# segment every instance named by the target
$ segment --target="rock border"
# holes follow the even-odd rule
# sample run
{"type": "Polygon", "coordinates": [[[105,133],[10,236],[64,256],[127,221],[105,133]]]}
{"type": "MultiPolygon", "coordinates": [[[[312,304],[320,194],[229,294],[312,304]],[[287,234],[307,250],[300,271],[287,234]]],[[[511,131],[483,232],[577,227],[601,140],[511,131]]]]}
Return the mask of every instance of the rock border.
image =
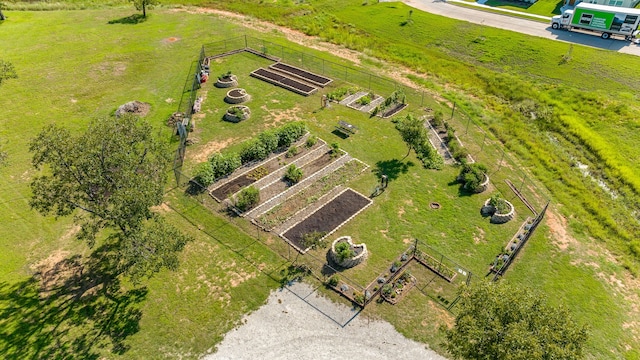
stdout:
{"type": "Polygon", "coordinates": [[[329,256],[332,261],[336,264],[344,268],[351,268],[363,262],[367,258],[368,254],[366,244],[363,243],[359,244],[353,244],[351,236],[342,236],[333,241],[331,247],[329,251],[329,256]],[[341,261],[338,257],[336,251],[336,245],[341,242],[345,242],[349,244],[353,248],[360,248],[363,250],[358,254],[351,258],[345,259],[341,261]]]}

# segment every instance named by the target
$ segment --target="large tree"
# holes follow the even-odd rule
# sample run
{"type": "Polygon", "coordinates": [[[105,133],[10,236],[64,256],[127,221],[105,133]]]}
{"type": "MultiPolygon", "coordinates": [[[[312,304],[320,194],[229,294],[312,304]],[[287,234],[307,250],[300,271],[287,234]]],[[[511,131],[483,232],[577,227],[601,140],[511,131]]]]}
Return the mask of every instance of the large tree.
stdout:
{"type": "Polygon", "coordinates": [[[143,17],[147,18],[146,17],[146,9],[147,7],[152,8],[153,6],[158,4],[158,0],[131,0],[136,8],[138,10],[142,10],[143,12],[143,17]]]}
{"type": "Polygon", "coordinates": [[[454,327],[446,331],[446,339],[444,346],[455,359],[481,359],[485,360],[518,359],[534,360],[539,359],[579,359],[583,357],[582,349],[588,337],[588,332],[585,326],[578,325],[565,307],[549,305],[545,298],[531,289],[502,282],[495,283],[484,281],[461,289],[457,315],[454,327]]]}
{"type": "Polygon", "coordinates": [[[162,267],[173,268],[177,267],[177,254],[189,239],[160,218],[150,207],[161,204],[169,161],[169,157],[165,146],[154,137],[150,125],[134,116],[123,116],[119,118],[107,117],[92,122],[85,133],[75,136],[66,129],[55,124],[47,127],[31,141],[30,150],[33,154],[33,164],[36,169],[43,169],[42,173],[34,178],[31,184],[33,194],[30,205],[44,215],[66,216],[74,214],[74,218],[81,228],[77,237],[93,246],[100,233],[113,250],[116,260],[113,266],[117,267],[117,273],[126,273],[135,280],[152,275],[162,267]]]}

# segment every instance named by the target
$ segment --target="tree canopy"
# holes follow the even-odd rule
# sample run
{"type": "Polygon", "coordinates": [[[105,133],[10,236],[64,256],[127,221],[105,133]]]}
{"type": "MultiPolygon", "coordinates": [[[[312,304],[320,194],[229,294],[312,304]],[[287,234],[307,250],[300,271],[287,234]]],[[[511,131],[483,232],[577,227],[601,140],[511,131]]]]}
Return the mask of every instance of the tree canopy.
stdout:
{"type": "Polygon", "coordinates": [[[583,355],[582,349],[588,337],[588,332],[585,326],[577,324],[565,307],[549,305],[544,297],[530,289],[501,282],[495,283],[484,281],[461,289],[458,305],[459,309],[453,328],[446,331],[446,340],[443,345],[455,359],[483,359],[487,360],[516,359],[530,360],[543,359],[581,359],[583,355]]]}
{"type": "Polygon", "coordinates": [[[427,133],[422,120],[410,114],[404,118],[396,119],[396,128],[399,132],[403,140],[408,146],[409,150],[406,156],[408,156],[412,149],[415,149],[421,146],[427,138],[427,133]]]}
{"type": "Polygon", "coordinates": [[[131,0],[137,10],[142,10],[143,12],[143,17],[146,17],[146,7],[151,8],[159,3],[157,0],[131,0]]]}
{"type": "Polygon", "coordinates": [[[103,229],[110,229],[105,232],[106,241],[111,243],[116,255],[119,273],[126,273],[136,280],[144,276],[148,277],[163,267],[174,269],[177,265],[177,254],[189,239],[168,224],[157,214],[151,211],[151,207],[161,204],[169,161],[165,146],[154,138],[150,125],[134,116],[124,116],[119,118],[106,117],[92,122],[85,133],[75,136],[66,129],[54,124],[45,128],[31,141],[30,150],[33,154],[33,167],[44,170],[31,181],[32,196],[30,205],[44,215],[67,216],[75,214],[74,220],[82,227],[77,236],[92,246],[103,229]]]}

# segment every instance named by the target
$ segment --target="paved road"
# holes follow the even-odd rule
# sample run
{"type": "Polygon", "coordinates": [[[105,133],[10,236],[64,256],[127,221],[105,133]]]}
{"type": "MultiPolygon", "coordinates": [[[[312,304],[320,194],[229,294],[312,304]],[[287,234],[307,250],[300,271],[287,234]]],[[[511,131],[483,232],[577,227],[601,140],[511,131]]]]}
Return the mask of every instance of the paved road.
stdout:
{"type": "MultiPolygon", "coordinates": [[[[582,33],[573,31],[559,30],[555,30],[551,29],[550,24],[519,18],[511,16],[493,13],[467,7],[457,6],[453,3],[460,0],[403,0],[404,3],[417,9],[435,14],[479,24],[550,39],[578,44],[640,56],[640,45],[629,42],[622,39],[612,39],[604,40],[594,33],[582,33]]],[[[478,4],[477,7],[483,7],[478,4]]]]}

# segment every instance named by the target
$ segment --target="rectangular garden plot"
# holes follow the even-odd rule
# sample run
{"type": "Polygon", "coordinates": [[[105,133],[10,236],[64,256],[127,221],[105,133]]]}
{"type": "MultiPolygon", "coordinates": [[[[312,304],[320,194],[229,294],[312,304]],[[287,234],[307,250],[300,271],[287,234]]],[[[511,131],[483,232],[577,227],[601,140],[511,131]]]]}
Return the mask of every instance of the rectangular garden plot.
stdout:
{"type": "Polygon", "coordinates": [[[270,66],[269,67],[275,70],[297,77],[303,80],[319,86],[324,87],[331,83],[332,79],[319,75],[310,72],[296,67],[279,62],[270,66]]]}
{"type": "Polygon", "coordinates": [[[250,75],[264,81],[280,86],[284,88],[302,95],[307,96],[312,94],[318,90],[317,88],[279,74],[269,70],[262,68],[260,68],[250,73],[250,75]]]}
{"type": "Polygon", "coordinates": [[[327,235],[332,233],[372,203],[370,199],[362,195],[351,189],[347,189],[303,220],[286,231],[281,236],[295,246],[299,251],[303,252],[307,250],[303,240],[304,235],[315,232],[323,233],[327,235]]]}

